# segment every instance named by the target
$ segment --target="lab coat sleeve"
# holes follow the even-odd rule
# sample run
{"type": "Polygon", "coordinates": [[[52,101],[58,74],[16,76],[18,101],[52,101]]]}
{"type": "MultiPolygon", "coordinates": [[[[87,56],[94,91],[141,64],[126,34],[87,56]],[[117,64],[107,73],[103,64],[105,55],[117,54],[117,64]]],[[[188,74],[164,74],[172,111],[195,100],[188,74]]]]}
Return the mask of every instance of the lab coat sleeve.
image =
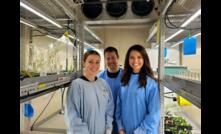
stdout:
{"type": "Polygon", "coordinates": [[[156,83],[156,82],[149,81],[147,82],[151,82],[151,86],[145,90],[150,90],[149,91],[149,93],[146,92],[146,102],[148,113],[145,117],[141,124],[140,125],[134,132],[134,134],[157,134],[159,124],[160,120],[160,100],[158,86],[156,83]]]}
{"type": "Polygon", "coordinates": [[[106,134],[107,134],[112,131],[113,126],[112,125],[113,120],[114,108],[113,98],[110,87],[109,86],[105,81],[106,85],[107,90],[108,88],[108,103],[105,114],[106,124],[106,134]]]}
{"type": "Polygon", "coordinates": [[[78,83],[75,82],[75,83],[72,82],[71,86],[68,90],[67,94],[65,110],[65,120],[68,130],[68,134],[89,134],[88,126],[86,122],[83,122],[80,111],[80,102],[82,98],[81,97],[80,87],[79,87],[78,83]]]}
{"type": "Polygon", "coordinates": [[[117,97],[116,109],[115,116],[118,128],[118,133],[121,129],[125,129],[123,128],[122,119],[122,107],[121,96],[120,98],[121,94],[121,91],[119,90],[117,97]]]}
{"type": "Polygon", "coordinates": [[[104,71],[101,71],[101,72],[97,74],[98,79],[99,78],[103,78],[104,71]]]}
{"type": "Polygon", "coordinates": [[[96,75],[98,76],[96,77],[101,78],[101,73],[103,72],[101,72],[96,75]]]}

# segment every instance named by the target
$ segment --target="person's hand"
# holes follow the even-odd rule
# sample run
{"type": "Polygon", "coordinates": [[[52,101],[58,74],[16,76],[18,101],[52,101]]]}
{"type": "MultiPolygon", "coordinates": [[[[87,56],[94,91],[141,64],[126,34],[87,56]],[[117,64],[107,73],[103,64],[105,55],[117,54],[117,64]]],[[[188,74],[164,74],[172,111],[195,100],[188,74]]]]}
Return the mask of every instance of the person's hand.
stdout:
{"type": "Polygon", "coordinates": [[[124,130],[122,128],[119,132],[119,134],[125,134],[124,130]]]}
{"type": "Polygon", "coordinates": [[[112,132],[112,130],[107,129],[105,133],[106,134],[111,134],[112,132]]]}

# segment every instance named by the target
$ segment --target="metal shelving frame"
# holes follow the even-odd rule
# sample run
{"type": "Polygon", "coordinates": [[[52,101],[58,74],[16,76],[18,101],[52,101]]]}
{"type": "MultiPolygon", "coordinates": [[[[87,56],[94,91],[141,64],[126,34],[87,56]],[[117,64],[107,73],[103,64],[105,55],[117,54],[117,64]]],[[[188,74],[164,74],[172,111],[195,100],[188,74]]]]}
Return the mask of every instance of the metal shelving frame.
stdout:
{"type": "MultiPolygon", "coordinates": [[[[59,89],[63,89],[69,86],[72,80],[80,76],[81,75],[80,71],[69,74],[61,74],[46,76],[40,77],[28,78],[22,81],[20,81],[20,104],[21,102],[24,106],[25,103],[31,103],[32,98],[33,99],[49,93],[54,92],[59,89]]],[[[63,102],[61,108],[53,113],[47,117],[39,121],[33,126],[32,131],[52,132],[57,133],[66,133],[66,129],[48,128],[40,127],[40,125],[41,125],[56,115],[60,113],[61,115],[63,108],[63,102]]],[[[30,125],[30,119],[25,118],[27,119],[26,120],[24,126],[29,126],[25,128],[28,129],[30,125]]],[[[24,130],[27,131],[31,131],[29,130],[24,130]]]]}
{"type": "Polygon", "coordinates": [[[167,75],[165,75],[165,76],[161,83],[166,87],[174,92],[179,95],[186,99],[199,108],[201,108],[201,83],[200,81],[184,79],[178,77],[167,75]]]}

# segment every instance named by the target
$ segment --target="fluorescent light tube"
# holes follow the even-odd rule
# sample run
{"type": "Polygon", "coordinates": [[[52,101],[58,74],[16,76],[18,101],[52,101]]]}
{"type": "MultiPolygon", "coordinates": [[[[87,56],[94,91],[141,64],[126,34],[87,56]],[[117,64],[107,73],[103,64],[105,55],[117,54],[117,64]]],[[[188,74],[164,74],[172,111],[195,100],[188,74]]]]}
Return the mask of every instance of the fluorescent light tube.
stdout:
{"type": "Polygon", "coordinates": [[[45,35],[48,37],[56,40],[60,40],[59,39],[54,37],[50,35],[45,35]]]}
{"type": "Polygon", "coordinates": [[[60,28],[62,28],[62,26],[50,19],[39,12],[30,7],[22,2],[20,2],[20,6],[21,6],[33,13],[42,18],[56,26],[60,28]]]}
{"type": "Polygon", "coordinates": [[[172,48],[182,43],[183,43],[183,41],[179,41],[179,42],[171,46],[171,48],[172,48]]]}
{"type": "Polygon", "coordinates": [[[165,40],[164,39],[164,43],[168,41],[176,36],[184,31],[185,30],[180,30],[178,31],[169,37],[165,40]]]}
{"type": "MultiPolygon", "coordinates": [[[[184,42],[183,41],[182,39],[181,41],[180,41],[177,43],[171,46],[171,48],[176,46],[184,42]]],[[[202,32],[198,33],[190,37],[196,37],[201,35],[201,33],[202,32]]]]}
{"type": "Polygon", "coordinates": [[[86,42],[84,42],[84,45],[86,45],[95,49],[97,49],[95,47],[86,42]]]}
{"type": "Polygon", "coordinates": [[[200,9],[195,13],[186,21],[181,25],[181,27],[185,27],[186,26],[196,18],[200,15],[201,15],[201,9],[200,9]]]}
{"type": "Polygon", "coordinates": [[[28,23],[21,20],[20,19],[20,23],[22,23],[30,27],[35,28],[36,28],[36,27],[28,23]]]}
{"type": "MultiPolygon", "coordinates": [[[[201,9],[200,9],[195,13],[187,20],[181,25],[181,27],[185,27],[186,26],[196,18],[200,15],[201,15],[201,9]]],[[[184,31],[185,30],[179,30],[179,31],[175,33],[169,37],[165,40],[163,41],[166,42],[168,41],[177,35],[184,31]]]]}
{"type": "Polygon", "coordinates": [[[75,37],[74,37],[71,35],[69,35],[70,38],[75,39],[77,38],[75,37]]]}
{"type": "Polygon", "coordinates": [[[196,37],[201,35],[201,32],[195,35],[194,36],[196,37]]]}

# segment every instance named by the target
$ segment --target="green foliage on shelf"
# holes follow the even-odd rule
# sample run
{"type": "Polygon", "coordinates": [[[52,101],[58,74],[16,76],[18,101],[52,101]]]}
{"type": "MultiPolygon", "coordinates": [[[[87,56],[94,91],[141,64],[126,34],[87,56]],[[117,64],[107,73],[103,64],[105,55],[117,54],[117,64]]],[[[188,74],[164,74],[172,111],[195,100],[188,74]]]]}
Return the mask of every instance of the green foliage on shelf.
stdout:
{"type": "Polygon", "coordinates": [[[28,78],[40,76],[38,75],[40,74],[36,72],[32,72],[23,70],[21,71],[20,72],[20,79],[28,78]]]}
{"type": "Polygon", "coordinates": [[[192,131],[192,126],[188,123],[187,122],[184,118],[180,117],[166,116],[165,117],[165,121],[164,119],[165,127],[165,134],[192,134],[191,129],[192,131]]]}

